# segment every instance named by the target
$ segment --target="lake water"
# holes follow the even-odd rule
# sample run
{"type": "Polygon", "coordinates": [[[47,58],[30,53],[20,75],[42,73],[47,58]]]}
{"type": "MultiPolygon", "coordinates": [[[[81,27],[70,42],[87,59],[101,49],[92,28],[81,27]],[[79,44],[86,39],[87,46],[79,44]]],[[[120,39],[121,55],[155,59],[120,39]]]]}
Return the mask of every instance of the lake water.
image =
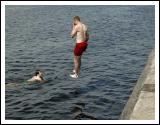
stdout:
{"type": "Polygon", "coordinates": [[[5,15],[5,36],[5,78],[6,82],[5,91],[5,115],[6,119],[24,119],[26,120],[33,119],[37,120],[42,119],[52,120],[83,119],[99,119],[103,120],[118,119],[132,91],[134,86],[146,63],[149,52],[154,48],[154,25],[154,6],[6,6],[5,15]],[[82,67],[80,77],[77,79],[70,78],[69,75],[73,67],[73,48],[75,44],[75,40],[70,38],[72,19],[76,15],[80,16],[82,21],[89,26],[89,30],[90,38],[88,47],[82,58],[82,67]],[[42,70],[45,74],[46,83],[29,84],[25,81],[33,76],[31,75],[38,69],[42,70]]]}

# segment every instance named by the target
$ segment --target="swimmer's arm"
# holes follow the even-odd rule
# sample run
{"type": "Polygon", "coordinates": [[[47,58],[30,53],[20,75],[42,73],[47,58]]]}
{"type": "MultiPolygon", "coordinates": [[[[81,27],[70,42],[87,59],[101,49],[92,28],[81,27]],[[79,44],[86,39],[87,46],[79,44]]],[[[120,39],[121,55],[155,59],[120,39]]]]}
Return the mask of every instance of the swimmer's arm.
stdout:
{"type": "Polygon", "coordinates": [[[31,79],[27,80],[27,82],[32,82],[33,80],[34,79],[31,79]]]}
{"type": "Polygon", "coordinates": [[[72,39],[76,34],[77,32],[77,26],[75,26],[73,25],[72,31],[70,35],[71,35],[72,39]]]}
{"type": "Polygon", "coordinates": [[[43,82],[44,80],[44,79],[41,75],[40,77],[43,82]]]}
{"type": "Polygon", "coordinates": [[[33,82],[35,78],[34,79],[34,75],[31,79],[27,80],[27,82],[33,82]]]}

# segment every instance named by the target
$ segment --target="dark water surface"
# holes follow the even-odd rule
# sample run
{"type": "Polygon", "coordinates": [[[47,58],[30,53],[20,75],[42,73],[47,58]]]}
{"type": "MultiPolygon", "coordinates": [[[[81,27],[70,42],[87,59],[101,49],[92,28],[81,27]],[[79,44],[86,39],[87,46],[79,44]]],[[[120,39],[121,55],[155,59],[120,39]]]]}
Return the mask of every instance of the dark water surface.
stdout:
{"type": "Polygon", "coordinates": [[[6,24],[5,59],[6,91],[5,101],[6,111],[6,119],[47,119],[51,120],[60,119],[118,119],[129,96],[146,62],[149,53],[154,46],[154,6],[6,6],[6,24]],[[73,54],[72,52],[75,42],[70,36],[72,17],[76,15],[80,15],[82,21],[88,25],[89,29],[90,37],[88,49],[84,54],[82,60],[82,68],[80,76],[78,79],[73,79],[69,77],[69,74],[72,70],[73,64],[73,54]],[[44,83],[29,84],[24,81],[30,78],[36,69],[40,69],[45,72],[45,79],[48,80],[44,83]]]}

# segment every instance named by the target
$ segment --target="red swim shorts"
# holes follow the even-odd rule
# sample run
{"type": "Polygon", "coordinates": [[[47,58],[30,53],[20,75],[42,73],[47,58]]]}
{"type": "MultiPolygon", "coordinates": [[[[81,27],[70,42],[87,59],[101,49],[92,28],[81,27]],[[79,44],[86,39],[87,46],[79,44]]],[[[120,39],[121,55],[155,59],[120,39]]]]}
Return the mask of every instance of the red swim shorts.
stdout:
{"type": "Polygon", "coordinates": [[[81,56],[82,54],[86,49],[88,45],[88,42],[86,40],[85,42],[77,43],[76,44],[74,50],[74,55],[77,56],[81,56]]]}

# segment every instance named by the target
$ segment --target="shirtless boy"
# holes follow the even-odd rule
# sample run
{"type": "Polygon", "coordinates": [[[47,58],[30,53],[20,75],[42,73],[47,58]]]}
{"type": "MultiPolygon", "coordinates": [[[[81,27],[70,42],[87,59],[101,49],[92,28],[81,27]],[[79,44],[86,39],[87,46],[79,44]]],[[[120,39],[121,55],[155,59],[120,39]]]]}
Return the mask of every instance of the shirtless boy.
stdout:
{"type": "Polygon", "coordinates": [[[73,73],[69,75],[73,78],[78,78],[80,72],[81,62],[81,57],[83,53],[86,49],[88,45],[89,36],[88,31],[88,30],[87,26],[80,21],[80,17],[78,16],[76,16],[73,18],[73,22],[72,26],[73,24],[71,35],[72,38],[76,37],[76,44],[74,50],[74,66],[73,73]]]}

